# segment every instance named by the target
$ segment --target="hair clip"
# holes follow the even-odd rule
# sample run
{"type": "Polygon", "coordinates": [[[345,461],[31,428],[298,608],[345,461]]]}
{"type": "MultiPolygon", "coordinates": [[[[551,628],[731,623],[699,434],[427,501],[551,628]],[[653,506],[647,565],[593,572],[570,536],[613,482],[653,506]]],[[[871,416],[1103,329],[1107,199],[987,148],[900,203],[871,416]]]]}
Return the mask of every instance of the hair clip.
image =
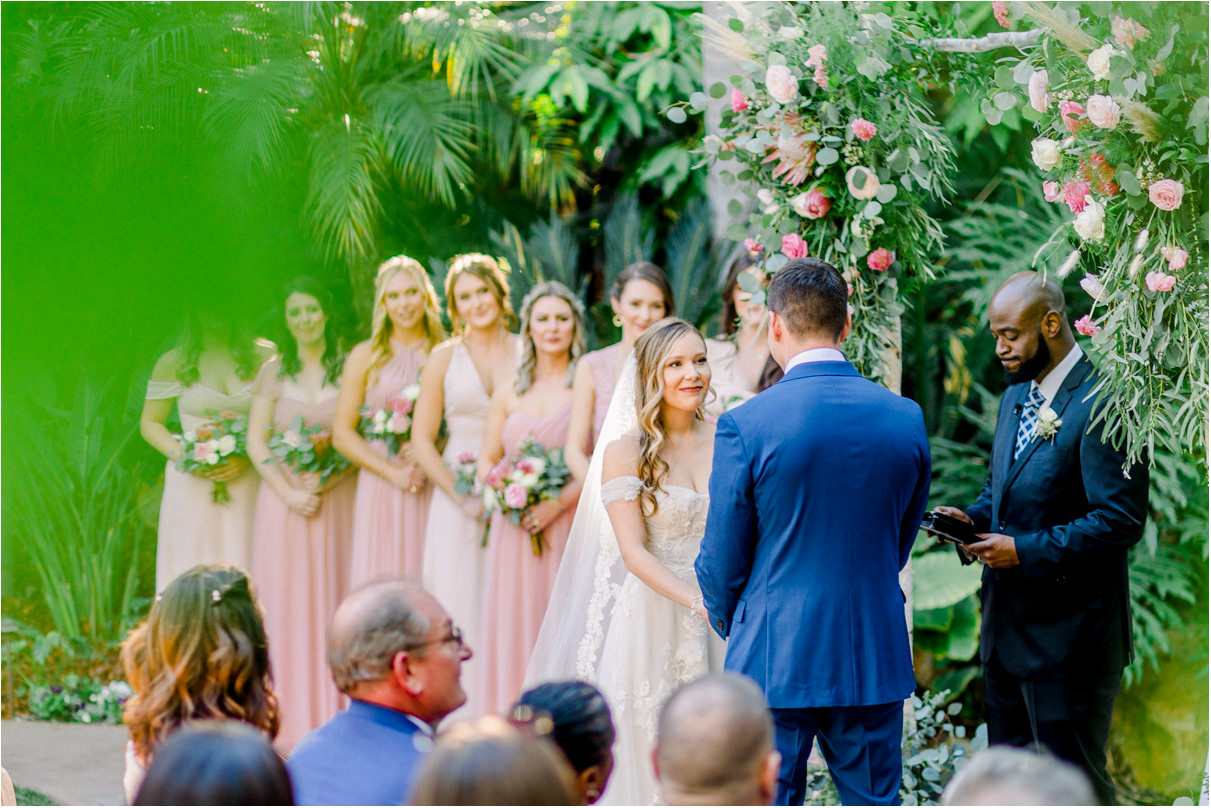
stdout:
{"type": "Polygon", "coordinates": [[[222,594],[220,590],[216,588],[212,590],[211,595],[212,604],[217,604],[221,602],[222,598],[222,594]]]}

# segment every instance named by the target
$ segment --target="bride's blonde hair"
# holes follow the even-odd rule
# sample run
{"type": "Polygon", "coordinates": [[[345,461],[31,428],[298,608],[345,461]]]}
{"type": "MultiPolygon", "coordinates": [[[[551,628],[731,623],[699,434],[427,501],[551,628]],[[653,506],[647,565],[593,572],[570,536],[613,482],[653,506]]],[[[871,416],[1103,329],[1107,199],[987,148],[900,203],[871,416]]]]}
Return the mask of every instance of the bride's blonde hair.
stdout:
{"type": "MultiPolygon", "coordinates": [[[[687,321],[674,317],[667,317],[649,326],[637,339],[634,348],[636,356],[636,385],[635,404],[639,429],[640,455],[637,475],[641,481],[640,506],[644,517],[650,516],[657,510],[656,495],[669,470],[668,463],[659,455],[667,435],[662,406],[664,391],[663,368],[665,360],[675,343],[684,335],[692,333],[705,343],[701,333],[687,321]]],[[[699,420],[705,420],[701,405],[694,415],[699,420]]]]}

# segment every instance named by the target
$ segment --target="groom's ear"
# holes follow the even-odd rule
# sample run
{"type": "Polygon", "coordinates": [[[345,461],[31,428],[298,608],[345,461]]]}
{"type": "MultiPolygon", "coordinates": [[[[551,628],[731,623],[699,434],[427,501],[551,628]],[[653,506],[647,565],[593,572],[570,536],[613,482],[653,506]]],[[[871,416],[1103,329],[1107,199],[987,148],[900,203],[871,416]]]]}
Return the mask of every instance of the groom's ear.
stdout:
{"type": "Polygon", "coordinates": [[[781,343],[784,339],[784,325],[780,316],[777,312],[769,311],[769,336],[771,341],[781,343]]]}
{"type": "Polygon", "coordinates": [[[841,332],[837,340],[837,344],[840,345],[848,336],[851,332],[852,324],[852,316],[847,312],[845,323],[841,332]]]}

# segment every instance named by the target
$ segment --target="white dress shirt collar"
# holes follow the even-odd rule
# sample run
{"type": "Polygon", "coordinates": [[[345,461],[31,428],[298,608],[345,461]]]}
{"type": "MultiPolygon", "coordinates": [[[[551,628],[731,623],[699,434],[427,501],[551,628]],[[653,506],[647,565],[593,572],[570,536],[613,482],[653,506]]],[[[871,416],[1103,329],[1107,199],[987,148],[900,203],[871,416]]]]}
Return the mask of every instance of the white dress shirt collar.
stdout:
{"type": "Polygon", "coordinates": [[[1036,387],[1044,397],[1043,406],[1050,406],[1060,386],[1084,354],[1078,343],[1074,345],[1065,357],[1041,380],[1032,381],[1032,387],[1036,387]]]}
{"type": "Polygon", "coordinates": [[[789,373],[795,366],[811,362],[840,361],[846,361],[844,355],[837,348],[819,347],[805,350],[792,357],[784,369],[784,375],[789,373]]]}

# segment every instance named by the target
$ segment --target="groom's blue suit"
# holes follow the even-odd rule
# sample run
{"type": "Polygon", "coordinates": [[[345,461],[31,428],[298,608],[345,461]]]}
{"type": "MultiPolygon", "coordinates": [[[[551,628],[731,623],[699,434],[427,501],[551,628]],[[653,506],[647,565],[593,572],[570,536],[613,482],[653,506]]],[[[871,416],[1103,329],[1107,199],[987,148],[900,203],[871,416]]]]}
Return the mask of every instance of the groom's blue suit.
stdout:
{"type": "Polygon", "coordinates": [[[774,713],[783,765],[778,802],[802,804],[806,757],[817,734],[844,803],[894,803],[898,798],[902,702],[916,686],[898,573],[908,559],[926,505],[930,475],[929,449],[920,406],[865,379],[846,361],[825,361],[796,365],[779,383],[722,417],[717,425],[708,522],[695,568],[714,630],[729,640],[725,667],[750,676],[762,687],[774,713]]]}

